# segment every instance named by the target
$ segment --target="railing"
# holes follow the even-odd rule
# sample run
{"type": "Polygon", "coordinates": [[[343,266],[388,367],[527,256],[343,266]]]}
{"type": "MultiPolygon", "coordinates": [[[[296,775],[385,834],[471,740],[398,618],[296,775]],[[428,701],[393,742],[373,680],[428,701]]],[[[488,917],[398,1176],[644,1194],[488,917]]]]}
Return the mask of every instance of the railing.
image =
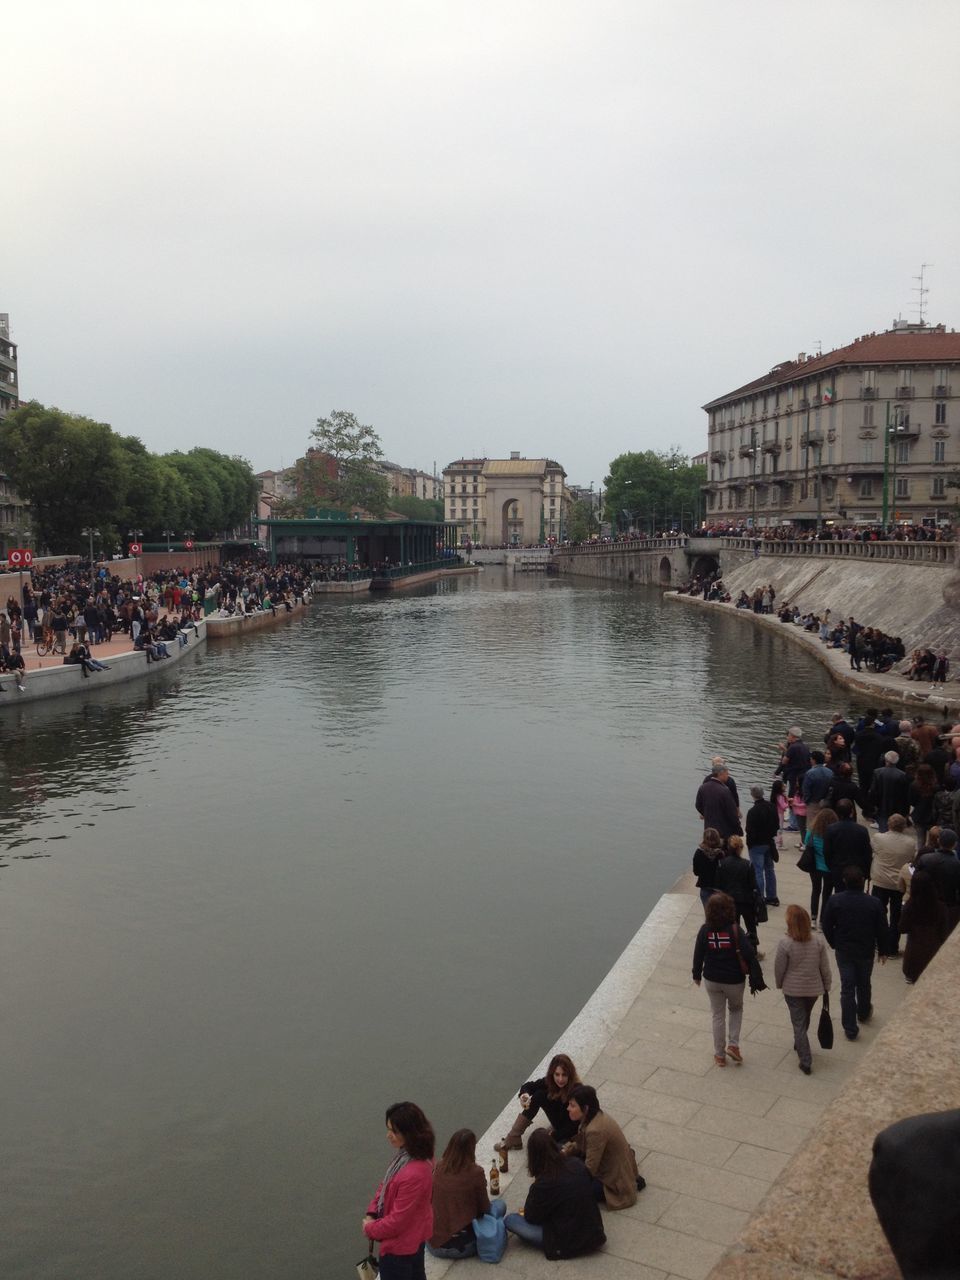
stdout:
{"type": "Polygon", "coordinates": [[[462,558],[458,556],[448,558],[395,566],[385,569],[379,569],[371,576],[382,579],[395,579],[427,572],[438,569],[461,567],[463,563],[462,558]]]}
{"type": "Polygon", "coordinates": [[[588,543],[558,547],[554,554],[601,555],[621,552],[679,550],[686,550],[688,539],[686,534],[662,538],[641,538],[618,541],[588,543]]]}
{"type": "Polygon", "coordinates": [[[937,564],[951,564],[955,562],[957,544],[930,542],[877,542],[797,540],[780,541],[749,537],[723,536],[714,540],[719,544],[721,550],[758,551],[760,555],[849,558],[863,560],[879,560],[937,564]]]}

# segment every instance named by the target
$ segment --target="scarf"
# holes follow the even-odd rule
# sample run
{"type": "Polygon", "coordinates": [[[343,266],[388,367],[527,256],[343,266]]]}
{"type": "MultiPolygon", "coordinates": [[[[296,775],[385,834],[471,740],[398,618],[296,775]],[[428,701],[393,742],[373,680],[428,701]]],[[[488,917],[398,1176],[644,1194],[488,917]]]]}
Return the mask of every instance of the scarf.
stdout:
{"type": "Polygon", "coordinates": [[[378,1198],[376,1215],[378,1218],[382,1215],[387,1187],[391,1180],[411,1159],[405,1148],[401,1148],[387,1170],[382,1181],[378,1198]]]}

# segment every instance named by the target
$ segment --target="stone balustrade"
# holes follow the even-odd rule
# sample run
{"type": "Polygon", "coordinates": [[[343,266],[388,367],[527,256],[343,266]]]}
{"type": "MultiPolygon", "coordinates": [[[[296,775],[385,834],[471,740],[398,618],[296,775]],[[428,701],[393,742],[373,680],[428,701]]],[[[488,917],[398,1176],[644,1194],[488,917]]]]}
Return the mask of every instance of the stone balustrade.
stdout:
{"type": "Polygon", "coordinates": [[[687,549],[688,535],[679,535],[660,538],[640,538],[626,541],[606,542],[593,542],[559,547],[555,549],[555,554],[572,555],[604,555],[620,552],[631,553],[645,551],[661,552],[668,550],[687,549]]]}
{"type": "Polygon", "coordinates": [[[795,540],[767,540],[750,537],[723,536],[710,540],[721,550],[749,552],[767,556],[788,557],[834,557],[875,561],[879,560],[951,565],[956,561],[956,543],[890,541],[878,542],[795,540]]]}

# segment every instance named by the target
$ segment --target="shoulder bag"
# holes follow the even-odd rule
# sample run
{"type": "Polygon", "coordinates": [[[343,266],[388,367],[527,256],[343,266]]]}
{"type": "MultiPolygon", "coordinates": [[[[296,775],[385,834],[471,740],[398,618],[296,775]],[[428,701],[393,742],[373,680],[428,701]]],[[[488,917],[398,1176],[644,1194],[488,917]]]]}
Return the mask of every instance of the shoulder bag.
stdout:
{"type": "Polygon", "coordinates": [[[749,961],[745,960],[740,947],[738,927],[735,923],[732,927],[735,946],[741,969],[749,984],[751,994],[755,996],[759,992],[767,989],[761,966],[755,951],[749,961]]]}
{"type": "Polygon", "coordinates": [[[808,874],[812,873],[816,868],[816,855],[813,846],[810,842],[806,842],[796,865],[799,870],[808,874]]]}
{"type": "Polygon", "coordinates": [[[500,1263],[507,1246],[507,1233],[502,1215],[504,1210],[503,1201],[494,1201],[491,1207],[496,1203],[499,1213],[490,1212],[472,1220],[472,1225],[476,1240],[477,1256],[481,1261],[489,1263],[500,1263]]]}

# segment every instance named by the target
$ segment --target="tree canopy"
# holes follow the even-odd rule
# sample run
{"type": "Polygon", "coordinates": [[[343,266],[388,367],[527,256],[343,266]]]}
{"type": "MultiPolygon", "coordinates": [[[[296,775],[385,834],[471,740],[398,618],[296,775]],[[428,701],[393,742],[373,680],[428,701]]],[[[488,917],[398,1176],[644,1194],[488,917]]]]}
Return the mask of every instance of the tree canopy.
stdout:
{"type": "Polygon", "coordinates": [[[610,474],[605,478],[604,517],[614,529],[645,525],[651,531],[676,526],[691,527],[700,508],[700,487],[707,481],[705,466],[691,464],[689,457],[675,447],[668,451],[660,452],[650,450],[619,455],[610,465],[610,474]]]}
{"type": "Polygon", "coordinates": [[[571,505],[568,518],[567,529],[567,537],[573,542],[581,542],[587,540],[597,532],[599,527],[596,515],[592,505],[589,501],[579,499],[571,505]]]}
{"type": "Polygon", "coordinates": [[[87,545],[81,529],[98,527],[104,550],[120,545],[131,527],[141,530],[146,541],[162,541],[164,528],[174,530],[181,538],[188,530],[199,539],[220,538],[247,521],[256,502],[257,484],[248,462],[200,446],[187,453],[151,454],[137,437],[117,435],[109,425],[31,401],[9,414],[0,429],[0,464],[31,509],[31,520],[38,547],[54,553],[79,552],[87,545]]]}
{"type": "Polygon", "coordinates": [[[413,496],[406,496],[398,497],[394,496],[389,499],[389,505],[391,510],[412,520],[428,522],[442,523],[444,518],[443,501],[439,500],[423,499],[413,496]]]}
{"type": "Polygon", "coordinates": [[[277,504],[276,512],[284,516],[305,515],[311,509],[331,508],[346,511],[358,506],[374,515],[382,515],[389,505],[389,485],[378,464],[384,455],[379,436],[372,426],[361,424],[351,411],[334,409],[328,417],[318,418],[316,426],[310,433],[311,446],[304,457],[294,465],[294,497],[277,504]]]}

